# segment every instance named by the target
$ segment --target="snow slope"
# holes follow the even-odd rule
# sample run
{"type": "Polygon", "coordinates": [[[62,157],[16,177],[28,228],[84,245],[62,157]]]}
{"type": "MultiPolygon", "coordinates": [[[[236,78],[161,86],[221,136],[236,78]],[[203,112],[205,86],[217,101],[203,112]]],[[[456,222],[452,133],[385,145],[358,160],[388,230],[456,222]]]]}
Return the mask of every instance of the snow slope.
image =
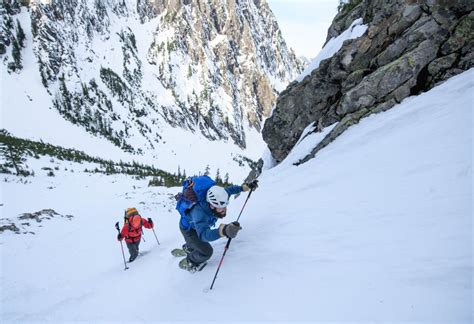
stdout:
{"type": "MultiPolygon", "coordinates": [[[[183,243],[177,227],[178,219],[171,197],[179,188],[147,188],[146,183],[121,176],[108,176],[59,173],[54,178],[38,175],[27,185],[10,176],[2,185],[1,217],[14,217],[21,213],[51,208],[62,214],[74,215],[72,220],[54,219],[34,229],[35,235],[0,234],[1,262],[1,323],[86,321],[93,322],[131,322],[187,321],[196,322],[286,321],[433,322],[472,323],[472,149],[474,70],[470,70],[417,97],[409,98],[389,111],[368,117],[349,129],[313,159],[297,167],[291,164],[310,150],[309,141],[317,142],[315,133],[303,139],[284,162],[264,172],[260,178],[260,188],[251,196],[240,220],[244,229],[231,244],[213,290],[208,291],[226,241],[213,242],[214,255],[202,273],[190,274],[177,268],[178,260],[168,252],[183,243]],[[144,217],[153,217],[161,245],[157,245],[152,233],[147,229],[141,248],[145,253],[125,271],[114,225],[121,218],[124,208],[136,206],[144,217]]],[[[245,199],[246,193],[231,203],[226,221],[235,220],[245,199]]]]}

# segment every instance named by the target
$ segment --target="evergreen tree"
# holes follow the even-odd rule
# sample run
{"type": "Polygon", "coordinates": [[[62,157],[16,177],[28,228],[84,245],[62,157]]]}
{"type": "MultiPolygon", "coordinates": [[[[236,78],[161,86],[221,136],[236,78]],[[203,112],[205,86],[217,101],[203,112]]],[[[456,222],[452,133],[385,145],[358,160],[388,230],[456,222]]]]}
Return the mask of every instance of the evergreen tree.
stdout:
{"type": "Polygon", "coordinates": [[[343,7],[345,3],[345,0],[338,0],[338,5],[337,9],[339,13],[343,7]]]}
{"type": "Polygon", "coordinates": [[[48,87],[48,78],[45,65],[41,59],[41,57],[39,57],[38,60],[39,69],[43,86],[46,88],[48,87]]]}
{"type": "Polygon", "coordinates": [[[13,13],[9,13],[11,14],[6,16],[1,17],[4,18],[4,29],[8,36],[10,34],[11,36],[10,29],[11,31],[14,27],[14,24],[12,19],[10,15],[13,15],[13,13]]]}
{"type": "Polygon", "coordinates": [[[224,177],[224,180],[223,181],[225,186],[229,185],[229,173],[227,172],[224,177]]]}
{"type": "Polygon", "coordinates": [[[101,114],[99,110],[95,110],[94,113],[93,121],[96,126],[96,127],[100,133],[102,132],[103,128],[103,123],[101,114]]]}
{"type": "Polygon", "coordinates": [[[16,38],[13,38],[12,45],[12,55],[14,62],[15,67],[14,70],[18,70],[22,69],[21,56],[21,49],[16,38]]]}
{"type": "Polygon", "coordinates": [[[73,107],[72,106],[72,96],[68,89],[67,88],[65,80],[65,77],[64,72],[59,78],[60,83],[59,84],[60,93],[61,93],[63,100],[64,103],[62,109],[67,112],[68,115],[71,115],[73,107]]]}
{"type": "Polygon", "coordinates": [[[210,168],[208,164],[205,169],[204,175],[205,175],[209,176],[210,174],[210,168]]]}
{"type": "Polygon", "coordinates": [[[217,184],[222,185],[222,180],[220,175],[220,171],[218,167],[215,178],[215,180],[217,184]]]}
{"type": "Polygon", "coordinates": [[[33,37],[34,38],[38,35],[39,25],[38,27],[38,22],[36,19],[31,21],[31,29],[33,37]]]}
{"type": "Polygon", "coordinates": [[[17,24],[17,36],[18,44],[22,47],[24,48],[25,47],[24,42],[26,38],[25,34],[18,19],[16,20],[17,24]]]}
{"type": "Polygon", "coordinates": [[[189,66],[188,64],[188,75],[187,75],[189,79],[193,74],[193,71],[190,64],[189,66]]]}
{"type": "Polygon", "coordinates": [[[8,167],[14,167],[15,169],[16,175],[21,176],[28,176],[29,172],[23,169],[23,163],[27,160],[24,156],[25,151],[18,146],[7,143],[1,143],[0,148],[0,153],[5,157],[6,161],[5,166],[8,167]]]}
{"type": "Polygon", "coordinates": [[[149,181],[148,186],[164,186],[164,181],[162,177],[153,177],[153,179],[149,181]]]}
{"type": "Polygon", "coordinates": [[[205,88],[201,91],[201,96],[200,100],[201,98],[201,103],[204,103],[209,100],[209,96],[208,92],[207,87],[203,87],[205,88]]]}

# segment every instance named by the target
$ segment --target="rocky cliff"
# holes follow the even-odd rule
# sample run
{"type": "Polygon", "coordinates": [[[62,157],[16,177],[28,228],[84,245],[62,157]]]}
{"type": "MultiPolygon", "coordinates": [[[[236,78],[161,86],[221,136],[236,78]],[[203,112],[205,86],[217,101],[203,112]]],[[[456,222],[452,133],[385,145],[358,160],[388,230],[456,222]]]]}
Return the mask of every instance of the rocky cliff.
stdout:
{"type": "Polygon", "coordinates": [[[471,68],[474,64],[473,44],[474,2],[468,0],[452,1],[381,0],[351,0],[341,8],[328,31],[328,39],[335,37],[348,28],[354,19],[361,18],[368,27],[364,35],[354,40],[347,40],[339,51],[329,59],[322,61],[318,68],[300,82],[294,82],[278,97],[276,107],[272,115],[265,123],[262,133],[274,159],[278,162],[284,159],[300,137],[305,128],[314,122],[315,133],[332,124],[338,123],[321,143],[307,156],[298,163],[302,163],[313,157],[319,150],[327,145],[351,125],[368,115],[389,109],[407,97],[426,91],[449,78],[471,68]]]}

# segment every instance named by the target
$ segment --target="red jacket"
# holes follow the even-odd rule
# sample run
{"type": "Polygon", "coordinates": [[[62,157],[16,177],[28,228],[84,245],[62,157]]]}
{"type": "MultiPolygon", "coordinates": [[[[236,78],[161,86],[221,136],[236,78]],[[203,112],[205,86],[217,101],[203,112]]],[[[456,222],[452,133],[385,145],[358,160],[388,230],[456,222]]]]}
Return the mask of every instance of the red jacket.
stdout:
{"type": "Polygon", "coordinates": [[[133,243],[137,242],[141,239],[142,231],[142,224],[146,228],[150,229],[153,228],[153,224],[149,222],[144,218],[138,219],[138,214],[129,218],[129,220],[124,225],[121,231],[122,238],[125,238],[126,243],[133,243]]]}

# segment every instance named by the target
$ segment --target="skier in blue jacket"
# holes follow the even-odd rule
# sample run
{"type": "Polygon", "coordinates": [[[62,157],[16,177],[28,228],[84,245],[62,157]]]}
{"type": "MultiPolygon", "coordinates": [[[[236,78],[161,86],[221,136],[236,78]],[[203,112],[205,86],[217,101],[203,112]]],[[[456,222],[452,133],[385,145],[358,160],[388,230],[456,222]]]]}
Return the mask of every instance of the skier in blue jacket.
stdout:
{"type": "Polygon", "coordinates": [[[258,186],[256,181],[240,186],[230,186],[225,188],[215,185],[208,189],[205,201],[197,202],[188,212],[185,218],[182,217],[180,223],[180,230],[184,238],[186,243],[183,247],[186,257],[178,263],[180,268],[193,272],[200,269],[213,254],[213,249],[209,242],[214,241],[222,237],[235,238],[237,234],[242,228],[238,222],[234,222],[227,224],[221,224],[218,228],[213,229],[217,220],[225,218],[230,195],[235,195],[250,190],[255,190],[258,186]]]}

